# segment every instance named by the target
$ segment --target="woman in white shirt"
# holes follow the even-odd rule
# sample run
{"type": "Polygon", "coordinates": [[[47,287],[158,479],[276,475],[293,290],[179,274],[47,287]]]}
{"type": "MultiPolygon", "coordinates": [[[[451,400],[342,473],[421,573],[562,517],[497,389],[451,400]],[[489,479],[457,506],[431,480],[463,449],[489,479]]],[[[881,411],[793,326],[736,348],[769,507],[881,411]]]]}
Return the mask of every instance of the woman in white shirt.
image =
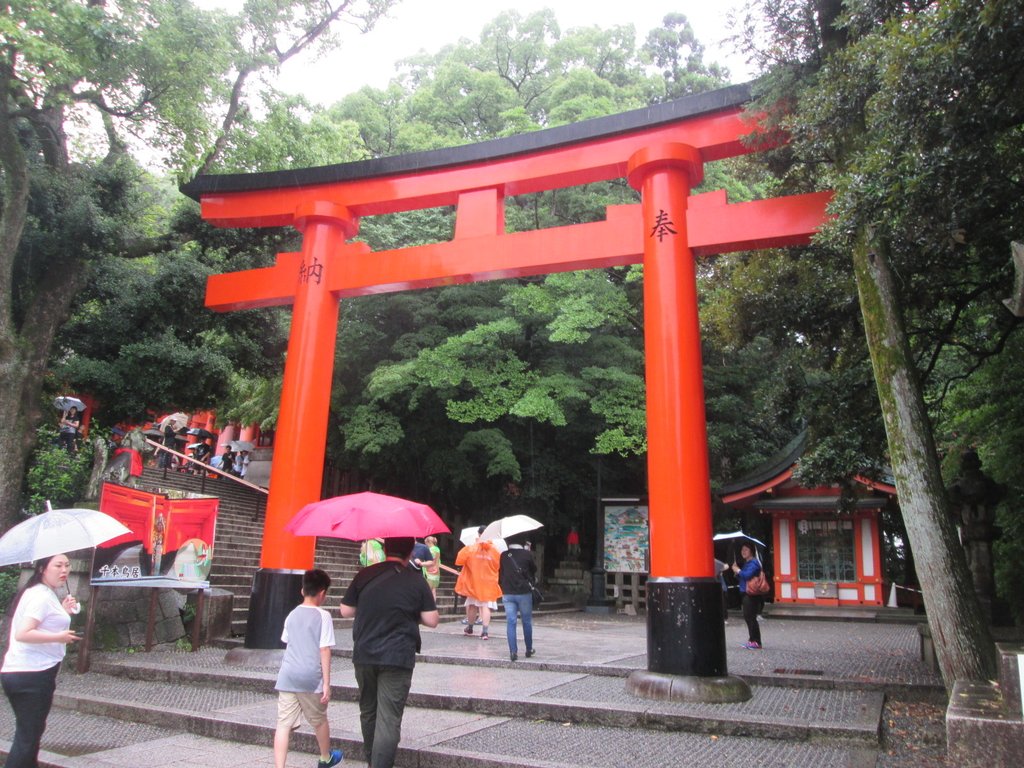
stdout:
{"type": "Polygon", "coordinates": [[[79,636],[70,630],[70,614],[79,611],[77,600],[69,594],[59,601],[55,589],[65,587],[70,569],[70,562],[66,555],[58,554],[36,561],[34,572],[15,601],[8,648],[0,673],[0,682],[15,714],[16,728],[6,764],[7,768],[32,768],[37,765],[38,752],[55,691],[56,677],[65,654],[67,644],[79,640],[79,636]]]}

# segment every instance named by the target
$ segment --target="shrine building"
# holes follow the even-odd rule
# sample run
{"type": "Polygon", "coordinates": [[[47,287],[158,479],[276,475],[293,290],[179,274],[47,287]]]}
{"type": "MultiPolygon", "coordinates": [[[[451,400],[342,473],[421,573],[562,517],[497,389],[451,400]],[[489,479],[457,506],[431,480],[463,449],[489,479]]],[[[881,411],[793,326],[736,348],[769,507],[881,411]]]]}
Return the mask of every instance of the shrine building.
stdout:
{"type": "Polygon", "coordinates": [[[839,484],[804,488],[793,477],[805,445],[805,435],[801,434],[759,469],[721,489],[720,501],[730,511],[744,514],[744,530],[757,530],[756,519],[763,516],[771,518],[771,536],[773,599],[776,603],[833,606],[885,606],[889,579],[885,573],[882,545],[882,512],[898,508],[894,481],[888,477],[880,481],[857,475],[851,478],[852,499],[843,500],[839,484]]]}

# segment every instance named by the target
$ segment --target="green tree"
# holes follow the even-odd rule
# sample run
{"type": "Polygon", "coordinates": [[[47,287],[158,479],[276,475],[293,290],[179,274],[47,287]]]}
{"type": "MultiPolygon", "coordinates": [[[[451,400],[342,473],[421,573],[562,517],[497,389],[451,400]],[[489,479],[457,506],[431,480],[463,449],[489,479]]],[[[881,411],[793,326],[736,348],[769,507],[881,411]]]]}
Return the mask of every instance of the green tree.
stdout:
{"type": "Polygon", "coordinates": [[[793,139],[775,158],[792,186],[820,183],[835,188],[834,220],[821,239],[822,246],[849,258],[901,505],[947,688],[957,679],[990,677],[994,668],[993,647],[973,590],[949,511],[931,421],[940,417],[944,394],[990,356],[998,355],[1018,326],[995,299],[1009,282],[1006,266],[1010,239],[1020,236],[1019,198],[1022,65],[1009,53],[1020,45],[1023,29],[1018,2],[943,2],[842,4],[836,0],[795,1],[759,3],[768,35],[747,37],[772,75],[761,103],[793,139]]]}
{"type": "Polygon", "coordinates": [[[694,31],[684,14],[668,14],[664,19],[663,26],[650,32],[643,48],[644,54],[661,73],[666,85],[665,101],[706,91],[728,80],[728,71],[716,64],[706,64],[703,59],[704,47],[697,39],[694,31]]]}
{"type": "Polygon", "coordinates": [[[331,6],[304,0],[288,3],[251,0],[240,17],[201,11],[185,0],[127,0],[114,7],[89,0],[11,0],[0,15],[0,89],[4,102],[0,109],[0,428],[9,437],[0,449],[0,528],[16,520],[21,482],[37,425],[43,417],[42,386],[57,332],[70,313],[73,300],[89,281],[93,267],[109,254],[123,256],[147,254],[152,232],[140,233],[134,186],[137,167],[126,158],[135,145],[188,175],[198,168],[210,169],[219,161],[236,123],[247,110],[250,76],[277,68],[300,51],[328,41],[332,26],[343,19],[369,27],[393,0],[350,0],[331,6]],[[97,149],[78,149],[69,137],[72,121],[92,115],[102,127],[97,149]]]}

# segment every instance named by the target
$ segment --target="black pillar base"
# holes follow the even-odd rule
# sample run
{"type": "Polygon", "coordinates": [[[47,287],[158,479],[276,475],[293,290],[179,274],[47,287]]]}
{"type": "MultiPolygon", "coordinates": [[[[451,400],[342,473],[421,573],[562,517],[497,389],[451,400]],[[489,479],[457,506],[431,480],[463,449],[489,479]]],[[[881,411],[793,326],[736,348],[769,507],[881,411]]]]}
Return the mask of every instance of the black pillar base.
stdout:
{"type": "Polygon", "coordinates": [[[648,670],[631,672],[626,684],[628,692],[647,699],[715,703],[748,701],[752,694],[749,686],[743,679],[727,675],[723,605],[721,583],[715,578],[680,578],[648,578],[646,589],[648,630],[648,670]]]}
{"type": "Polygon", "coordinates": [[[680,578],[649,578],[646,585],[648,637],[648,671],[673,675],[709,677],[723,677],[728,674],[726,657],[723,606],[720,582],[713,577],[703,578],[680,578]]]}
{"type": "Polygon", "coordinates": [[[246,628],[244,647],[250,649],[279,649],[286,646],[280,641],[285,619],[292,609],[302,602],[301,588],[304,571],[272,569],[259,569],[254,576],[246,628]]]}

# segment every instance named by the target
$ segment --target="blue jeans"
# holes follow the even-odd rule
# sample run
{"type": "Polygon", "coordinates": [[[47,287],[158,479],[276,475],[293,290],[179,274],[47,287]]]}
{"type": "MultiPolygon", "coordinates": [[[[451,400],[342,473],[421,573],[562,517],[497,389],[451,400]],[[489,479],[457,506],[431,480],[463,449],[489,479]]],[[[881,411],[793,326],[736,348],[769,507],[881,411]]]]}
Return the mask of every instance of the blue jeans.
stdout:
{"type": "Polygon", "coordinates": [[[532,627],[532,593],[508,595],[503,595],[503,603],[505,608],[507,623],[507,640],[510,653],[517,653],[517,625],[518,613],[522,614],[523,631],[524,641],[528,651],[533,650],[532,627]]]}
{"type": "Polygon", "coordinates": [[[393,666],[358,664],[354,665],[356,681],[359,689],[360,720],[365,758],[371,768],[392,768],[401,734],[401,723],[407,698],[411,685],[413,670],[393,666]]]}
{"type": "Polygon", "coordinates": [[[46,670],[35,672],[8,672],[0,675],[3,689],[10,702],[16,721],[14,736],[5,766],[9,768],[37,768],[41,740],[52,704],[60,663],[46,670]]]}

